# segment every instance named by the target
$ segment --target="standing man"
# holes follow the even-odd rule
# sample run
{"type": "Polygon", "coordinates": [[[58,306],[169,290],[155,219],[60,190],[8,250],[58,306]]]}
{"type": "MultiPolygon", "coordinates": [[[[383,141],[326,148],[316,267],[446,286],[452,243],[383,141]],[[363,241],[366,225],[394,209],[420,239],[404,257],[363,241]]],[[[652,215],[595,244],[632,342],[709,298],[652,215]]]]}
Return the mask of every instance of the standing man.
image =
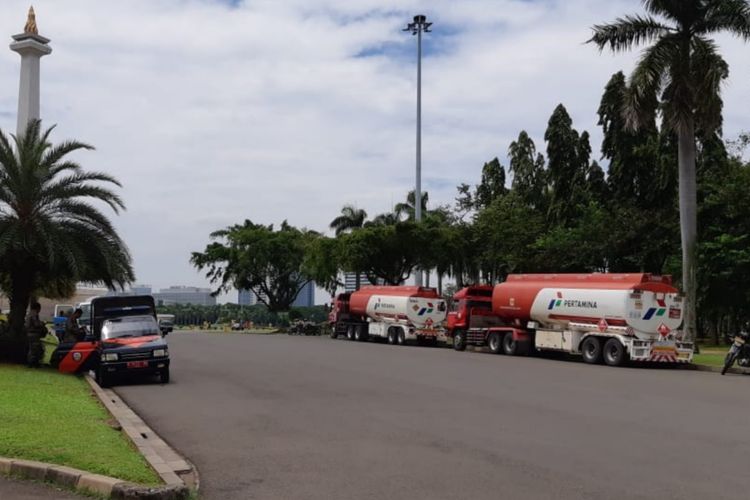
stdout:
{"type": "Polygon", "coordinates": [[[78,342],[84,339],[85,333],[78,323],[78,319],[82,316],[82,309],[78,308],[66,319],[65,332],[63,338],[63,342],[78,342]]]}
{"type": "Polygon", "coordinates": [[[25,326],[27,335],[28,349],[28,354],[27,361],[29,367],[39,368],[44,354],[44,348],[41,340],[48,334],[46,327],[39,317],[41,306],[38,302],[32,302],[29,313],[26,319],[25,326]]]}

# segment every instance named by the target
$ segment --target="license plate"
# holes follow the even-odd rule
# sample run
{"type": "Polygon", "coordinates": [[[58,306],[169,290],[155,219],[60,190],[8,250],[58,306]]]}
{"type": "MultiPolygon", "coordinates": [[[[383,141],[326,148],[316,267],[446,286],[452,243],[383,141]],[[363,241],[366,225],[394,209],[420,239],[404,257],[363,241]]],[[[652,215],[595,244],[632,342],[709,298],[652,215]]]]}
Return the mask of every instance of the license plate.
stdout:
{"type": "Polygon", "coordinates": [[[145,368],[149,365],[147,361],[129,361],[126,366],[130,369],[131,368],[145,368]]]}

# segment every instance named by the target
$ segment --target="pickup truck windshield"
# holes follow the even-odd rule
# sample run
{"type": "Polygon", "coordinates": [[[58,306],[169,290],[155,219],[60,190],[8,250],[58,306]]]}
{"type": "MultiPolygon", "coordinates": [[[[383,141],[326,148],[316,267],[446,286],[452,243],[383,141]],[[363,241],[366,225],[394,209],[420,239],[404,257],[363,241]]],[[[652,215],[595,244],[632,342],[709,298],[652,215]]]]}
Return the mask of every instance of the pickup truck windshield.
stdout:
{"type": "Polygon", "coordinates": [[[136,337],[155,335],[160,335],[160,330],[155,318],[151,316],[133,316],[131,317],[117,318],[106,320],[102,327],[102,338],[106,339],[136,337]]]}

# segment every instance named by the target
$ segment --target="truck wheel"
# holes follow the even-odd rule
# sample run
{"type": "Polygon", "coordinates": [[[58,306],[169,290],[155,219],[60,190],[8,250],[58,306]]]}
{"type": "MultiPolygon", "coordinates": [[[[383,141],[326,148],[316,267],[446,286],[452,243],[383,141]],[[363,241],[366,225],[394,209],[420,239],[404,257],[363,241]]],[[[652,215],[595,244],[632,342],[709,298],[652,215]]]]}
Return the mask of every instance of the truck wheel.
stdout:
{"type": "Polygon", "coordinates": [[[168,384],[170,380],[170,373],[169,368],[164,368],[159,372],[160,382],[163,384],[168,384]]]}
{"type": "Polygon", "coordinates": [[[602,350],[601,343],[597,337],[587,337],[584,341],[581,347],[584,362],[591,364],[599,364],[602,360],[602,350]]]}
{"type": "Polygon", "coordinates": [[[488,337],[488,343],[490,351],[494,354],[500,354],[502,351],[502,341],[499,332],[491,332],[488,337]]]}
{"type": "Polygon", "coordinates": [[[347,328],[347,333],[346,335],[348,340],[354,340],[355,336],[355,326],[353,325],[349,325],[347,328]]]}
{"type": "Polygon", "coordinates": [[[615,367],[624,365],[627,360],[627,352],[625,348],[619,340],[615,338],[611,338],[604,344],[604,361],[609,366],[615,366],[615,367]]]}
{"type": "Polygon", "coordinates": [[[457,330],[454,334],[453,342],[453,346],[456,351],[464,351],[466,347],[466,333],[461,330],[457,330]]]}
{"type": "Polygon", "coordinates": [[[389,328],[387,335],[387,343],[393,345],[397,343],[397,333],[394,328],[389,328]]]}
{"type": "Polygon", "coordinates": [[[110,379],[103,367],[100,366],[96,371],[96,380],[100,387],[107,388],[111,386],[110,379]]]}
{"type": "Polygon", "coordinates": [[[337,325],[333,324],[331,328],[330,337],[333,339],[337,339],[338,337],[337,325]]]}
{"type": "Polygon", "coordinates": [[[367,334],[365,329],[365,325],[360,325],[356,327],[355,332],[355,340],[359,342],[362,342],[367,340],[367,334]]]}
{"type": "Polygon", "coordinates": [[[519,354],[519,344],[513,339],[513,335],[510,331],[503,336],[502,343],[503,352],[507,355],[511,356],[515,356],[519,354]]]}
{"type": "Polygon", "coordinates": [[[398,345],[404,346],[406,343],[405,333],[403,329],[399,329],[397,335],[397,339],[398,345]]]}

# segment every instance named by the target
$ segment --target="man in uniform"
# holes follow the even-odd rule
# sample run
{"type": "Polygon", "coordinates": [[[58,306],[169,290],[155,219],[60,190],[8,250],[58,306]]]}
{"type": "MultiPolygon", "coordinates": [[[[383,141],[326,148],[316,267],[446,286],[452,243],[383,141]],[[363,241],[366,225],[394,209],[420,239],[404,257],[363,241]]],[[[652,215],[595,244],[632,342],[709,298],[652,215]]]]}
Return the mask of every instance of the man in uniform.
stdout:
{"type": "Polygon", "coordinates": [[[39,367],[44,355],[44,348],[41,340],[48,334],[47,329],[44,323],[40,320],[39,315],[42,306],[37,302],[33,302],[30,307],[30,310],[25,323],[25,329],[27,334],[28,350],[27,362],[29,367],[39,367]]]}
{"type": "Polygon", "coordinates": [[[82,309],[78,308],[68,317],[66,321],[65,330],[63,338],[63,342],[78,342],[82,340],[85,334],[82,328],[79,326],[78,321],[82,314],[82,309]]]}

